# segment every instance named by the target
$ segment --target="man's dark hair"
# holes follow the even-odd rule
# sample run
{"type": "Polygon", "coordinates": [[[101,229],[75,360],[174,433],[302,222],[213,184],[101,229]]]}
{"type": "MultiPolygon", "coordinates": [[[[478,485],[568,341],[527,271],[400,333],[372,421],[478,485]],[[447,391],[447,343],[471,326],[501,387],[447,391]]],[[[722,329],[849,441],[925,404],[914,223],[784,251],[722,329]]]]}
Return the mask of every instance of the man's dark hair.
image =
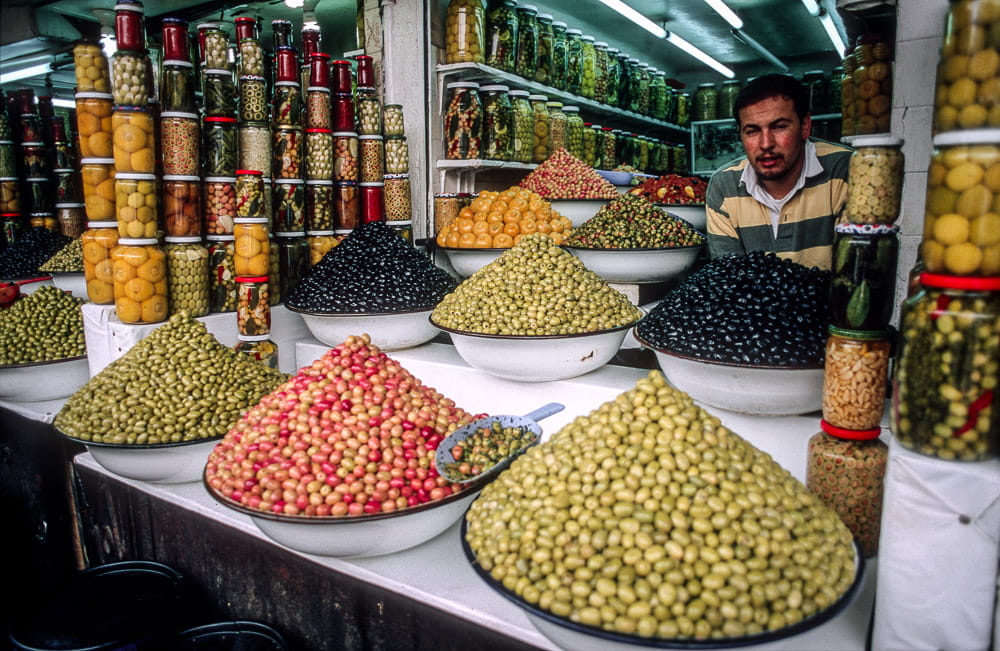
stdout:
{"type": "Polygon", "coordinates": [[[808,96],[804,86],[792,76],[778,73],[773,73],[754,78],[745,84],[736,98],[733,112],[738,124],[740,111],[747,106],[772,97],[785,97],[792,100],[796,112],[801,120],[807,116],[809,111],[808,96]]]}

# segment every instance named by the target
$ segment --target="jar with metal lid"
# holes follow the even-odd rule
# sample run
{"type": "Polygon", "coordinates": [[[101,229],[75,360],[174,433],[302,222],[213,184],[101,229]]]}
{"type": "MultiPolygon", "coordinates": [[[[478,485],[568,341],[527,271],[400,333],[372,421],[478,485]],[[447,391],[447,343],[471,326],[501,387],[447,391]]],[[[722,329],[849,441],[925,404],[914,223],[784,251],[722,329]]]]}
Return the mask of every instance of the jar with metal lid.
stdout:
{"type": "MultiPolygon", "coordinates": [[[[619,99],[618,95],[621,73],[621,63],[619,58],[620,50],[609,46],[602,42],[604,47],[603,56],[603,82],[600,82],[601,73],[599,67],[599,83],[602,83],[604,90],[603,99],[599,100],[610,106],[617,106],[619,99]]],[[[598,54],[601,55],[601,51],[598,47],[598,54]]],[[[595,48],[599,44],[595,44],[595,48]]]]}
{"type": "Polygon", "coordinates": [[[359,149],[359,163],[360,167],[359,178],[362,183],[381,182],[384,172],[384,165],[385,157],[383,137],[378,135],[360,135],[358,139],[359,149]]]}
{"type": "Polygon", "coordinates": [[[237,168],[238,153],[237,140],[237,122],[235,118],[218,116],[204,118],[203,130],[202,167],[204,176],[234,176],[237,168]]]}
{"type": "Polygon", "coordinates": [[[837,224],[835,228],[830,303],[831,323],[837,327],[856,330],[882,330],[888,327],[895,299],[896,266],[898,254],[898,226],[874,224],[837,224]]]}
{"type": "MultiPolygon", "coordinates": [[[[335,182],[333,202],[334,214],[334,229],[352,229],[359,224],[360,204],[360,194],[357,182],[349,181],[335,182]]],[[[331,230],[329,229],[315,229],[319,230],[331,230]]]]}
{"type": "Polygon", "coordinates": [[[48,176],[49,170],[47,151],[44,144],[40,142],[38,143],[22,143],[21,150],[22,163],[24,174],[26,178],[44,178],[48,176]]]}
{"type": "Polygon", "coordinates": [[[279,263],[279,291],[282,296],[288,296],[290,291],[296,286],[308,271],[310,264],[309,256],[310,252],[308,241],[302,232],[277,232],[272,242],[274,248],[277,252],[279,263]]]}
{"type": "Polygon", "coordinates": [[[613,130],[609,127],[601,127],[600,164],[602,169],[613,169],[618,165],[617,152],[617,137],[613,130]]]}
{"type": "Polygon", "coordinates": [[[280,81],[274,84],[272,103],[272,127],[301,127],[301,91],[298,82],[280,81]]]}
{"type": "Polygon", "coordinates": [[[388,174],[405,174],[409,172],[409,159],[408,146],[406,138],[401,136],[387,137],[384,142],[385,148],[385,172],[388,174]]]}
{"type": "Polygon", "coordinates": [[[829,99],[829,88],[827,79],[823,70],[813,70],[803,73],[802,83],[806,90],[808,98],[809,113],[814,116],[826,114],[830,112],[829,99]]]}
{"type": "MultiPolygon", "coordinates": [[[[256,276],[241,276],[238,272],[236,277],[237,293],[237,303],[236,307],[238,334],[248,336],[266,335],[270,333],[271,319],[268,276],[264,275],[256,276]]],[[[237,261],[240,255],[237,251],[237,261]]]]}
{"type": "Polygon", "coordinates": [[[846,206],[841,220],[851,223],[876,224],[893,224],[900,214],[904,160],[901,148],[904,141],[888,136],[859,136],[851,142],[854,148],[849,165],[850,181],[846,206]]]}
{"type": "Polygon", "coordinates": [[[550,155],[554,153],[561,148],[565,149],[568,147],[567,126],[567,118],[563,108],[563,103],[556,101],[547,101],[546,105],[548,113],[549,137],[549,145],[548,150],[550,155]]]}
{"type": "Polygon", "coordinates": [[[200,180],[198,176],[164,175],[162,179],[162,204],[164,224],[164,229],[167,236],[180,237],[196,235],[200,235],[202,231],[201,196],[200,180]]]}
{"type": "Polygon", "coordinates": [[[267,123],[246,123],[240,125],[238,129],[238,168],[262,171],[270,175],[272,162],[271,151],[271,131],[267,123]]]}
{"type": "Polygon", "coordinates": [[[610,68],[608,44],[603,41],[595,41],[594,45],[595,59],[595,67],[594,100],[601,103],[607,103],[610,68]]]}
{"type": "Polygon", "coordinates": [[[134,51],[118,50],[112,57],[112,93],[114,105],[125,106],[141,107],[146,105],[150,96],[151,82],[148,71],[146,54],[134,51]]]}
{"type": "Polygon", "coordinates": [[[595,93],[597,70],[597,57],[594,37],[589,35],[581,35],[580,63],[580,74],[581,74],[579,95],[591,99],[595,98],[595,93]]]}
{"type": "Polygon", "coordinates": [[[80,236],[81,240],[84,270],[88,299],[94,304],[112,304],[114,300],[114,278],[111,255],[119,240],[117,223],[113,221],[87,222],[87,229],[80,236]]]}
{"type": "MultiPolygon", "coordinates": [[[[304,230],[330,230],[334,228],[334,181],[305,181],[305,209],[304,230]]],[[[275,230],[284,230],[279,228],[275,221],[275,230]]],[[[296,229],[297,233],[303,229],[296,229]]]]}
{"type": "Polygon", "coordinates": [[[357,181],[359,174],[359,164],[358,137],[355,132],[333,132],[333,181],[357,181]]]}
{"type": "Polygon", "coordinates": [[[514,72],[518,33],[518,20],[515,0],[500,0],[488,14],[486,37],[486,53],[485,64],[509,72],[514,72]]]}
{"type": "Polygon", "coordinates": [[[51,183],[48,178],[32,178],[24,180],[25,193],[23,202],[27,212],[32,213],[49,213],[53,204],[51,183]]]}
{"type": "Polygon", "coordinates": [[[200,133],[197,115],[193,113],[173,112],[165,112],[161,114],[160,125],[160,138],[162,145],[162,167],[164,175],[192,176],[199,173],[199,148],[200,133]]]}
{"type": "Polygon", "coordinates": [[[156,177],[151,174],[141,174],[116,172],[114,181],[116,214],[120,238],[153,238],[157,236],[158,226],[158,191],[156,177]]]}
{"type": "Polygon", "coordinates": [[[554,74],[554,64],[552,54],[554,42],[553,17],[549,14],[539,14],[536,19],[537,33],[536,66],[534,70],[534,80],[543,84],[552,85],[554,74]]]}
{"type": "Polygon", "coordinates": [[[303,180],[289,179],[278,179],[274,183],[272,223],[275,230],[285,232],[301,232],[305,230],[305,188],[303,180]]]}
{"type": "Polygon", "coordinates": [[[165,61],[163,65],[160,86],[160,95],[161,107],[163,111],[186,112],[190,113],[196,111],[195,94],[196,83],[193,64],[186,61],[165,61]]]}
{"type": "Polygon", "coordinates": [[[485,52],[485,8],[482,0],[450,0],[446,11],[445,24],[446,31],[445,52],[445,63],[454,63],[471,62],[480,63],[484,62],[485,52]]]}
{"type": "Polygon", "coordinates": [[[233,235],[208,235],[206,238],[208,254],[209,308],[211,313],[230,312],[236,310],[237,298],[237,291],[235,277],[234,261],[235,251],[233,235]]]}
{"type": "Polygon", "coordinates": [[[900,329],[901,337],[895,358],[891,418],[892,431],[900,444],[919,453],[944,459],[978,461],[1000,456],[1000,392],[996,389],[1000,374],[1000,278],[978,278],[946,276],[924,272],[920,277],[921,289],[903,303],[900,329]]]}
{"type": "Polygon", "coordinates": [[[511,131],[512,113],[508,94],[509,88],[503,85],[488,85],[480,87],[483,109],[482,157],[486,159],[499,160],[510,160],[512,153],[511,131]]]}
{"type": "Polygon", "coordinates": [[[314,266],[320,262],[325,254],[339,243],[339,240],[332,229],[328,231],[313,231],[307,232],[307,240],[310,251],[310,258],[309,256],[310,267],[314,266]]]}
{"type": "Polygon", "coordinates": [[[539,28],[537,17],[538,13],[537,6],[526,4],[517,6],[515,10],[517,15],[517,42],[514,68],[513,72],[528,80],[533,79],[538,62],[539,28]]]}
{"type": "Polygon", "coordinates": [[[81,201],[82,197],[79,186],[78,173],[73,169],[56,169],[52,173],[55,180],[55,203],[77,203],[81,201]]]}
{"type": "Polygon", "coordinates": [[[75,97],[76,103],[76,115],[79,149],[82,158],[109,158],[113,156],[112,101],[111,95],[102,93],[77,93],[75,97]]]}
{"type": "MultiPolygon", "coordinates": [[[[110,158],[97,158],[95,159],[82,159],[80,169],[83,194],[88,221],[110,221],[115,219],[114,159],[110,158]]],[[[13,190],[17,191],[18,181],[14,179],[13,190]]],[[[0,212],[20,212],[16,210],[4,210],[0,212]]],[[[7,183],[3,181],[2,186],[6,187],[7,183]]]]}
{"type": "Polygon", "coordinates": [[[446,226],[458,218],[461,208],[458,193],[439,193],[434,195],[433,200],[433,225],[435,237],[446,226]]]}
{"type": "Polygon", "coordinates": [[[103,93],[110,93],[111,87],[108,62],[100,45],[95,43],[85,43],[81,42],[74,45],[73,52],[77,94],[90,92],[103,93]]]}
{"type": "MultiPolygon", "coordinates": [[[[733,79],[724,81],[716,97],[716,102],[715,119],[735,119],[734,108],[736,99],[741,89],[741,81],[733,79]]],[[[696,93],[696,103],[698,102],[696,93]]],[[[813,111],[813,115],[818,114],[813,111]]]]}
{"type": "Polygon", "coordinates": [[[388,225],[389,230],[394,233],[407,242],[411,243],[413,242],[412,221],[390,221],[388,225]]]}
{"type": "Polygon", "coordinates": [[[386,174],[384,178],[384,206],[386,221],[407,221],[412,219],[412,207],[410,179],[408,174],[386,174]]]}
{"type": "Polygon", "coordinates": [[[553,37],[551,59],[552,57],[552,77],[549,85],[561,90],[566,88],[567,62],[567,24],[562,21],[553,21],[552,25],[553,37]]]}
{"type": "Polygon", "coordinates": [[[292,25],[290,21],[281,19],[275,19],[271,21],[272,33],[272,39],[274,47],[286,47],[291,45],[292,33],[292,25]]]}
{"type": "Polygon", "coordinates": [[[332,129],[335,131],[355,131],[356,129],[354,96],[350,93],[334,93],[331,99],[332,129]]]}
{"type": "MultiPolygon", "coordinates": [[[[890,111],[892,103],[892,46],[883,36],[876,34],[867,34],[860,37],[856,52],[856,63],[853,74],[855,89],[855,134],[860,135],[875,133],[886,133],[890,131],[890,111]]],[[[967,128],[985,126],[986,120],[980,122],[977,117],[967,128]]],[[[950,111],[945,111],[946,119],[950,111]]]]}
{"type": "Polygon", "coordinates": [[[632,69],[631,60],[633,59],[626,53],[620,52],[615,56],[618,63],[618,77],[617,100],[614,105],[620,108],[628,109],[629,104],[629,98],[628,96],[631,83],[632,69]]]}
{"type": "Polygon", "coordinates": [[[115,168],[117,172],[136,173],[154,173],[156,162],[155,152],[156,148],[153,117],[148,110],[134,107],[118,107],[113,111],[112,122],[115,168]]]}
{"type": "Polygon", "coordinates": [[[328,129],[308,128],[305,132],[306,147],[305,160],[305,178],[311,180],[331,180],[333,174],[334,156],[332,131],[328,129]]]}
{"type": "Polygon", "coordinates": [[[220,70],[231,71],[229,56],[229,42],[226,33],[220,29],[206,29],[200,36],[204,44],[204,57],[202,61],[203,68],[220,70]]]}
{"type": "Polygon", "coordinates": [[[239,81],[239,118],[241,122],[266,122],[269,117],[266,80],[263,76],[240,76],[239,81]]]}
{"type": "Polygon", "coordinates": [[[565,90],[571,93],[581,95],[582,65],[582,30],[574,28],[570,28],[566,30],[567,40],[567,66],[565,90]]]}
{"type": "Polygon", "coordinates": [[[717,90],[713,82],[699,84],[695,93],[692,118],[695,121],[705,121],[717,119],[717,90]]]}
{"type": "Polygon", "coordinates": [[[639,70],[640,61],[633,57],[626,60],[625,70],[627,70],[627,90],[625,94],[627,101],[623,107],[633,112],[638,112],[640,108],[642,77],[639,70]]]}
{"type": "Polygon", "coordinates": [[[382,135],[382,118],[381,103],[377,96],[372,95],[364,96],[360,95],[356,97],[356,110],[357,128],[359,135],[382,135]]]}
{"type": "Polygon", "coordinates": [[[262,172],[254,170],[237,170],[235,190],[236,194],[236,218],[255,218],[266,217],[266,207],[264,203],[264,184],[262,172]]]}
{"type": "Polygon", "coordinates": [[[447,84],[448,94],[448,101],[444,116],[445,156],[449,159],[478,159],[481,155],[481,147],[483,111],[478,92],[480,87],[476,82],[451,82],[447,84]]]}
{"type": "Polygon", "coordinates": [[[119,2],[114,5],[115,15],[114,20],[115,38],[118,48],[132,50],[144,50],[146,46],[145,37],[144,8],[141,2],[119,2]]]}
{"type": "Polygon", "coordinates": [[[202,245],[200,237],[169,237],[165,237],[165,248],[170,314],[185,312],[192,317],[204,316],[209,310],[209,282],[208,250],[202,245]]]}
{"type": "Polygon", "coordinates": [[[269,334],[258,335],[254,336],[237,334],[238,341],[234,348],[237,353],[248,356],[269,368],[278,370],[279,353],[277,344],[271,339],[269,334]]]}
{"type": "Polygon", "coordinates": [[[579,159],[583,157],[583,137],[584,123],[579,113],[579,107],[573,106],[564,106],[562,109],[566,117],[566,137],[567,149],[571,155],[579,159]]]}
{"type": "Polygon", "coordinates": [[[878,427],[886,407],[889,361],[891,354],[891,344],[887,331],[849,330],[830,326],[826,345],[823,392],[823,418],[834,426],[851,430],[866,430],[878,427]]]}
{"type": "Polygon", "coordinates": [[[231,72],[224,70],[210,69],[203,72],[203,100],[204,116],[229,117],[234,119],[237,115],[237,93],[235,83],[231,72]]]}
{"type": "Polygon", "coordinates": [[[581,133],[582,153],[581,160],[591,167],[595,167],[597,162],[597,133],[593,127],[594,125],[590,123],[585,123],[581,133]]]}
{"type": "Polygon", "coordinates": [[[273,178],[301,178],[302,148],[303,133],[301,128],[293,127],[283,127],[274,130],[273,135],[272,158],[273,156],[272,168],[273,178]]]}
{"type": "Polygon", "coordinates": [[[806,487],[838,514],[851,532],[866,557],[877,554],[880,532],[884,479],[888,457],[888,448],[879,438],[881,428],[875,427],[861,431],[839,428],[823,419],[820,432],[809,439],[807,456],[806,487]]]}
{"type": "Polygon", "coordinates": [[[635,157],[636,162],[635,167],[640,170],[648,173],[650,169],[651,140],[644,136],[637,137],[637,143],[635,157]]]}
{"type": "Polygon", "coordinates": [[[55,208],[59,231],[62,235],[73,238],[80,237],[84,230],[86,220],[82,203],[56,203],[55,208]]]}
{"type": "Polygon", "coordinates": [[[508,93],[511,104],[511,112],[512,116],[511,125],[512,160],[524,163],[532,162],[534,125],[534,118],[529,98],[528,91],[516,89],[508,93]]]}
{"type": "Polygon", "coordinates": [[[678,91],[668,84],[666,88],[666,101],[664,115],[664,120],[675,125],[678,120],[677,109],[678,111],[678,91]]]}
{"type": "Polygon", "coordinates": [[[653,70],[650,91],[650,98],[649,115],[655,119],[666,120],[667,100],[668,94],[666,80],[666,73],[660,70],[653,70]]]}
{"type": "Polygon", "coordinates": [[[253,218],[249,219],[234,219],[233,233],[235,246],[234,269],[237,276],[265,276],[269,270],[269,260],[270,246],[268,224],[268,218],[253,218]]]}
{"type": "Polygon", "coordinates": [[[690,94],[685,92],[682,92],[677,95],[677,126],[688,126],[690,117],[689,114],[690,94]]]}
{"type": "Polygon", "coordinates": [[[385,104],[382,109],[383,121],[383,134],[387,137],[404,136],[404,123],[403,106],[400,104],[385,104]]]}
{"type": "Polygon", "coordinates": [[[311,87],[307,89],[306,98],[306,124],[307,128],[314,128],[331,129],[332,125],[331,118],[332,105],[331,104],[331,94],[328,88],[320,87],[311,87]]]}
{"type": "Polygon", "coordinates": [[[112,252],[112,264],[114,301],[117,318],[124,324],[153,323],[164,321],[168,315],[168,293],[165,255],[155,238],[120,238],[117,245],[112,252]]]}
{"type": "Polygon", "coordinates": [[[239,50],[239,74],[242,76],[265,76],[265,55],[263,47],[259,39],[255,38],[246,38],[240,40],[238,44],[239,50]]]}
{"type": "Polygon", "coordinates": [[[533,120],[532,163],[540,163],[547,159],[550,153],[550,132],[549,115],[546,96],[533,94],[528,96],[532,109],[533,120]]]}
{"type": "Polygon", "coordinates": [[[203,202],[204,212],[204,227],[206,234],[217,235],[233,234],[233,221],[236,217],[236,177],[206,177],[203,184],[204,198],[203,202]]]}

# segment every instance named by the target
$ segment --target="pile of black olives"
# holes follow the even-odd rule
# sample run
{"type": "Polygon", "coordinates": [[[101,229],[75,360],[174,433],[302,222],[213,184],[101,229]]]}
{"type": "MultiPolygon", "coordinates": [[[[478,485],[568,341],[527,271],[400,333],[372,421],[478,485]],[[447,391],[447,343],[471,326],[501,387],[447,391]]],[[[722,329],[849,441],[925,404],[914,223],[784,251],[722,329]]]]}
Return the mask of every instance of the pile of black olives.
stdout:
{"type": "Polygon", "coordinates": [[[37,273],[39,268],[57,252],[73,239],[43,226],[39,226],[24,232],[0,254],[0,278],[16,278],[30,276],[37,273]]]}
{"type": "Polygon", "coordinates": [[[822,362],[829,316],[828,297],[830,272],[807,267],[777,257],[774,253],[754,252],[744,256],[728,255],[711,261],[669,293],[638,327],[636,334],[654,347],[707,360],[731,363],[783,366],[814,365],[822,362]]]}
{"type": "Polygon", "coordinates": [[[291,291],[285,303],[292,309],[323,313],[373,313],[404,312],[432,308],[458,284],[450,275],[381,222],[369,222],[354,229],[343,241],[328,252],[291,291]]]}

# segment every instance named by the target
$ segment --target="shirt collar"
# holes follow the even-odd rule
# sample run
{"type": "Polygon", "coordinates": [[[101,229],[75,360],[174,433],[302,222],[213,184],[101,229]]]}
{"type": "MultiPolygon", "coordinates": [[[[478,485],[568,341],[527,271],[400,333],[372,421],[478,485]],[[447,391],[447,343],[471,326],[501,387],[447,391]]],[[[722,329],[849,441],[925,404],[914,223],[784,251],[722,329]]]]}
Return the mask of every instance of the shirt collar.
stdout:
{"type": "MultiPolygon", "coordinates": [[[[815,143],[811,139],[807,139],[805,144],[804,153],[804,163],[803,168],[800,173],[800,177],[792,194],[803,185],[806,178],[810,178],[818,175],[822,173],[823,169],[816,153],[815,143]]],[[[757,174],[748,160],[742,172],[739,183],[752,195],[759,186],[759,180],[757,174]]]]}

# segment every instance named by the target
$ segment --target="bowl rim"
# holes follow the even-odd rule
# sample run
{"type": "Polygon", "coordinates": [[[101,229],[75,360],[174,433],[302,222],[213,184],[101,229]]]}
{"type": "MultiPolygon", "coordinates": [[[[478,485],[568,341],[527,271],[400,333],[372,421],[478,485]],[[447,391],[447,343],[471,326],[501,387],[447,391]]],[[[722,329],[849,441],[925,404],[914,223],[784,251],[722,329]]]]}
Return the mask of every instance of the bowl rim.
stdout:
{"type": "Polygon", "coordinates": [[[490,481],[473,481],[462,485],[462,490],[440,499],[386,513],[382,513],[334,516],[318,516],[277,514],[248,507],[224,496],[212,487],[207,476],[207,463],[202,475],[202,482],[210,496],[223,505],[251,517],[286,524],[324,525],[345,524],[360,524],[391,519],[424,512],[477,494],[490,481]]]}
{"type": "Polygon", "coordinates": [[[742,362],[725,362],[700,358],[692,355],[671,350],[651,343],[641,336],[637,329],[634,335],[638,342],[643,346],[658,353],[684,360],[718,366],[734,368],[742,368],[750,370],[777,370],[781,371],[792,370],[824,370],[824,360],[810,365],[777,365],[753,364],[742,362]]]}
{"type": "Polygon", "coordinates": [[[856,563],[854,580],[835,602],[823,610],[782,629],[755,634],[729,638],[711,638],[703,640],[692,638],[647,638],[614,632],[571,621],[544,610],[526,601],[495,580],[490,573],[480,566],[467,541],[468,509],[461,519],[460,539],[463,553],[474,572],[492,589],[530,614],[574,632],[593,636],[600,640],[652,648],[679,649],[717,649],[739,647],[776,641],[808,631],[828,621],[845,609],[860,590],[866,566],[865,558],[857,541],[852,539],[856,563]]]}
{"type": "Polygon", "coordinates": [[[558,202],[600,202],[607,203],[615,200],[620,195],[616,195],[616,197],[602,198],[556,198],[540,197],[549,203],[558,202]]]}
{"type": "Polygon", "coordinates": [[[486,252],[490,253],[495,252],[502,252],[511,250],[514,247],[485,247],[481,248],[477,247],[456,247],[440,246],[440,245],[435,248],[449,252],[486,252]]]}
{"type": "Polygon", "coordinates": [[[550,335],[511,335],[478,333],[459,330],[437,324],[432,317],[428,317],[432,325],[440,330],[456,335],[498,340],[527,341],[558,340],[576,338],[581,338],[612,333],[633,328],[649,315],[645,309],[635,306],[642,312],[641,316],[630,323],[603,330],[586,332],[550,335]]]}
{"type": "Polygon", "coordinates": [[[51,276],[61,276],[76,275],[80,276],[84,275],[84,271],[49,271],[45,273],[51,276]]]}
{"type": "Polygon", "coordinates": [[[64,432],[60,428],[55,428],[59,434],[70,441],[90,447],[106,449],[129,450],[156,450],[177,448],[206,443],[211,442],[217,442],[224,438],[224,434],[219,436],[192,440],[166,443],[152,444],[125,444],[98,442],[84,440],[72,436],[64,432]]]}
{"type": "MultiPolygon", "coordinates": [[[[669,252],[705,248],[706,242],[700,244],[671,247],[660,247],[650,248],[646,247],[640,248],[603,248],[587,247],[564,244],[560,244],[561,247],[570,250],[578,250],[596,252],[621,252],[640,253],[669,252]]],[[[702,233],[696,229],[695,230],[704,237],[702,233]]]]}
{"type": "Polygon", "coordinates": [[[87,354],[83,354],[83,355],[61,358],[53,360],[47,360],[32,362],[28,362],[17,364],[0,365],[0,372],[7,370],[17,370],[32,367],[43,366],[87,359],[87,354]]]}
{"type": "Polygon", "coordinates": [[[293,306],[286,303],[283,305],[290,311],[308,316],[327,317],[365,317],[388,316],[397,316],[416,315],[433,311],[435,306],[404,311],[388,312],[352,312],[348,313],[342,312],[321,312],[299,308],[293,306]]]}
{"type": "Polygon", "coordinates": [[[690,207],[703,208],[706,206],[705,202],[677,203],[668,203],[650,202],[654,205],[660,207],[690,207]]]}

